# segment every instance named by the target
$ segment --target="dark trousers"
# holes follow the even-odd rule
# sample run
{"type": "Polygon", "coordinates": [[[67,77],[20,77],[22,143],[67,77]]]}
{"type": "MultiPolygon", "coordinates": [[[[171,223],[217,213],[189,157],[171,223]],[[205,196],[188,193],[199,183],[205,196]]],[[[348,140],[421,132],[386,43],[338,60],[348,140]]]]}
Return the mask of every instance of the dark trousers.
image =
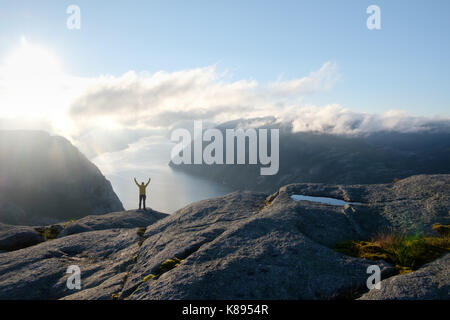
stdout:
{"type": "Polygon", "coordinates": [[[146,199],[146,195],[140,195],[139,198],[139,209],[141,209],[141,202],[143,202],[143,207],[144,211],[146,209],[146,205],[145,203],[146,199]]]}

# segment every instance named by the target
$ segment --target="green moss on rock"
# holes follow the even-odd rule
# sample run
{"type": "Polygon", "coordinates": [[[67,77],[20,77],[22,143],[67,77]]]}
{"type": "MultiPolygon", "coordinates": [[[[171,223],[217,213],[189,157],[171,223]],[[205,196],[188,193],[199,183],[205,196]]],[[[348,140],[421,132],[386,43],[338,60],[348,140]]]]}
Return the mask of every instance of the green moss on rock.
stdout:
{"type": "Polygon", "coordinates": [[[159,275],[168,271],[174,268],[180,264],[183,260],[180,259],[176,257],[170,259],[168,259],[162,263],[161,264],[157,269],[155,272],[158,276],[159,275]]]}
{"type": "Polygon", "coordinates": [[[335,250],[347,255],[365,259],[374,260],[382,259],[394,265],[400,274],[407,273],[416,270],[425,264],[433,261],[441,256],[445,253],[450,251],[450,237],[446,236],[439,237],[411,236],[403,236],[391,234],[381,236],[371,241],[347,241],[336,244],[335,250]]]}
{"type": "Polygon", "coordinates": [[[445,236],[450,236],[450,225],[443,225],[439,223],[437,223],[432,226],[433,230],[440,234],[440,235],[445,236]]]}
{"type": "Polygon", "coordinates": [[[143,278],[143,282],[147,282],[147,281],[152,279],[156,277],[156,275],[152,274],[150,274],[148,275],[143,278]]]}
{"type": "Polygon", "coordinates": [[[63,227],[62,227],[58,225],[53,225],[51,226],[41,227],[35,228],[36,232],[42,236],[43,236],[46,241],[56,239],[60,232],[62,231],[63,227]]]}
{"type": "Polygon", "coordinates": [[[143,278],[143,282],[146,282],[151,279],[159,277],[159,276],[168,271],[176,267],[181,263],[183,262],[183,260],[176,257],[174,257],[166,260],[158,266],[154,273],[148,275],[143,278]]]}

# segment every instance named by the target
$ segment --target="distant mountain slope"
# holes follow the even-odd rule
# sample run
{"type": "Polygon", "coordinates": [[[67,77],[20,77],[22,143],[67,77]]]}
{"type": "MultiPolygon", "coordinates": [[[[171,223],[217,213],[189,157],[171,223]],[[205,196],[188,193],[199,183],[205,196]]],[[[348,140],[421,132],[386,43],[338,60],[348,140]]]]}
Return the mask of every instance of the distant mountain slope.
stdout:
{"type": "Polygon", "coordinates": [[[122,204],[113,189],[110,183],[102,174],[99,169],[82,154],[67,139],[57,136],[53,136],[41,131],[2,131],[0,133],[0,222],[12,224],[45,224],[77,218],[92,214],[101,214],[114,211],[124,211],[122,204]]]}
{"type": "MultiPolygon", "coordinates": [[[[361,184],[384,183],[418,174],[450,174],[450,127],[424,128],[424,131],[407,133],[385,131],[355,136],[337,135],[313,132],[292,132],[290,124],[281,124],[267,118],[253,120],[261,128],[278,128],[280,132],[279,145],[280,149],[279,172],[273,176],[260,176],[260,165],[192,165],[186,164],[176,165],[170,162],[171,167],[194,175],[203,177],[218,182],[236,189],[269,192],[274,192],[280,187],[289,183],[300,182],[330,183],[339,184],[361,184]]],[[[217,127],[224,133],[226,129],[245,128],[254,127],[251,120],[227,122],[217,127]]],[[[224,158],[227,153],[224,147],[224,158]]]]}

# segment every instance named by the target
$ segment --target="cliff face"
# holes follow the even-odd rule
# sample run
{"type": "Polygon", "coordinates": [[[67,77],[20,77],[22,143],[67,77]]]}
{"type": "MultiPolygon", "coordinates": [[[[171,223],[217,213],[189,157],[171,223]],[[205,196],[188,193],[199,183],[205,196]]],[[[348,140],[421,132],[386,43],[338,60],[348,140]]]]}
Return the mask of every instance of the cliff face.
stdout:
{"type": "Polygon", "coordinates": [[[31,131],[0,131],[0,222],[11,224],[43,224],[77,218],[90,214],[101,214],[109,212],[123,210],[123,206],[114,192],[110,183],[101,173],[99,169],[82,154],[67,140],[58,136],[51,136],[45,132],[31,131]]]}
{"type": "MultiPolygon", "coordinates": [[[[260,128],[275,129],[280,129],[279,148],[279,173],[272,176],[261,176],[260,171],[261,165],[238,164],[230,165],[205,164],[199,165],[181,164],[176,166],[172,161],[168,164],[173,168],[223,184],[237,190],[248,190],[274,193],[278,188],[291,183],[308,182],[335,184],[371,184],[388,183],[396,179],[400,179],[419,174],[450,174],[450,127],[442,128],[420,132],[403,133],[395,132],[379,132],[357,136],[334,135],[330,134],[309,132],[300,132],[294,133],[289,126],[269,123],[260,128]]],[[[241,122],[231,122],[216,127],[225,134],[225,130],[239,128],[241,122]]],[[[224,147],[224,159],[227,151],[224,147]]],[[[241,128],[247,128],[244,123],[241,128]]],[[[204,142],[203,147],[209,144],[204,142]]],[[[248,153],[246,157],[248,163],[248,153]]]]}
{"type": "MultiPolygon", "coordinates": [[[[393,276],[393,266],[382,260],[375,261],[347,256],[332,249],[338,241],[365,239],[382,231],[409,232],[417,230],[432,232],[431,225],[435,223],[450,224],[450,175],[422,175],[408,178],[391,184],[367,185],[292,184],[281,188],[272,195],[253,192],[236,192],[220,197],[193,203],[168,216],[150,210],[146,212],[119,212],[99,217],[93,216],[62,226],[58,238],[18,250],[0,253],[0,299],[281,299],[329,299],[345,297],[355,290],[360,290],[361,299],[447,299],[450,286],[448,253],[434,262],[406,275],[393,276]],[[367,289],[367,267],[375,264],[381,268],[383,290],[374,292],[367,289]],[[306,201],[293,201],[292,196],[298,194],[336,198],[353,203],[342,206],[306,201]],[[79,265],[81,272],[81,290],[71,290],[65,285],[69,275],[65,273],[69,265],[79,265]]],[[[6,240],[15,232],[25,233],[23,229],[3,227],[6,240]]]]}

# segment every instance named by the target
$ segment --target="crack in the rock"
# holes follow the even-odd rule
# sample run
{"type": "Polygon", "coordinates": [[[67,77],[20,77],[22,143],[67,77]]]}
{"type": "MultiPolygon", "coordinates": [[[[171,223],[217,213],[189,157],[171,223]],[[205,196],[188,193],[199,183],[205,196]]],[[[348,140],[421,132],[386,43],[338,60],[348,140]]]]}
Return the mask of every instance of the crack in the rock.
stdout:
{"type": "Polygon", "coordinates": [[[363,233],[359,225],[354,219],[352,215],[352,213],[354,213],[357,211],[352,207],[350,206],[349,208],[345,208],[341,211],[344,215],[351,226],[358,236],[361,238],[363,237],[363,233]],[[351,213],[348,212],[351,210],[351,213]]]}
{"type": "Polygon", "coordinates": [[[143,235],[145,235],[146,227],[142,227],[137,230],[137,234],[139,238],[138,242],[139,250],[137,253],[138,254],[133,257],[133,261],[129,266],[128,264],[127,269],[129,269],[126,273],[125,277],[124,277],[122,285],[120,289],[117,293],[111,295],[111,300],[116,300],[120,298],[123,290],[128,279],[129,274],[137,263],[138,257],[140,252],[140,248],[145,240],[147,238],[143,235]]]}
{"type": "MultiPolygon", "coordinates": [[[[220,236],[226,230],[223,230],[220,232],[211,239],[205,239],[186,248],[180,252],[175,254],[174,258],[181,259],[179,260],[184,260],[200,249],[204,245],[212,242],[220,236]]],[[[115,299],[125,299],[132,295],[144,282],[140,282],[128,289],[125,295],[123,293],[123,289],[125,286],[127,278],[129,273],[133,270],[134,266],[129,271],[123,285],[121,290],[115,299]]],[[[149,275],[156,271],[163,263],[164,261],[154,267],[149,274],[149,275]]],[[[165,273],[173,269],[173,268],[161,273],[154,277],[155,280],[165,273]]]]}

